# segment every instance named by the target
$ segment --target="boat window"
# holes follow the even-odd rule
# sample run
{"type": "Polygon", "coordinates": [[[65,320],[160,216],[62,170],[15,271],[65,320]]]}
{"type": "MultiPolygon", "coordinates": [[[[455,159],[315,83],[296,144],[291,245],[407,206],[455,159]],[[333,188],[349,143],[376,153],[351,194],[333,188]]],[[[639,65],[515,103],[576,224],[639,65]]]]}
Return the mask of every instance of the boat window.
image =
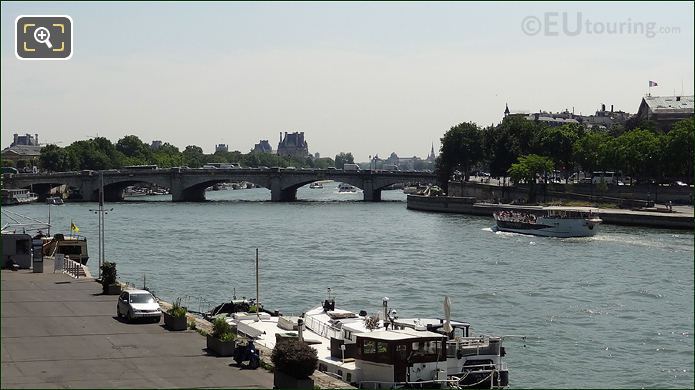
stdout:
{"type": "Polygon", "coordinates": [[[376,345],[375,341],[371,340],[365,340],[364,342],[363,349],[363,353],[366,354],[374,354],[376,351],[376,345]]]}
{"type": "Polygon", "coordinates": [[[379,353],[386,353],[388,350],[388,344],[385,342],[377,342],[376,345],[376,352],[379,353]]]}
{"type": "Polygon", "coordinates": [[[82,253],[81,246],[77,245],[60,245],[57,251],[59,253],[66,255],[79,255],[82,253]]]}
{"type": "Polygon", "coordinates": [[[422,354],[437,354],[441,349],[441,341],[423,341],[421,342],[413,342],[412,348],[415,353],[422,354]]]}
{"type": "Polygon", "coordinates": [[[456,356],[456,349],[457,351],[456,344],[454,343],[447,343],[447,357],[451,358],[456,356]]]}

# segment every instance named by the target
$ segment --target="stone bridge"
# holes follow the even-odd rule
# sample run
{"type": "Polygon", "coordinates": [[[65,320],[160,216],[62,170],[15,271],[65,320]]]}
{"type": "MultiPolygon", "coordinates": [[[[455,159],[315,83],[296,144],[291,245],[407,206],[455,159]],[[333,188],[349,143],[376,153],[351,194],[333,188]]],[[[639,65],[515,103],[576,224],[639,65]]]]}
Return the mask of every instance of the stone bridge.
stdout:
{"type": "Polygon", "coordinates": [[[27,188],[38,194],[41,199],[46,197],[52,188],[64,185],[79,189],[82,201],[98,201],[101,178],[103,174],[104,197],[105,201],[122,201],[125,187],[140,183],[150,183],[170,190],[173,202],[188,201],[205,201],[205,189],[218,183],[246,181],[271,190],[271,200],[278,202],[296,200],[296,192],[298,188],[313,182],[323,180],[333,180],[350,184],[363,190],[365,201],[381,201],[381,190],[395,183],[433,183],[437,180],[433,173],[425,172],[379,171],[349,171],[334,169],[286,169],[280,168],[194,169],[177,168],[116,170],[69,172],[41,174],[3,174],[3,188],[27,188]]]}

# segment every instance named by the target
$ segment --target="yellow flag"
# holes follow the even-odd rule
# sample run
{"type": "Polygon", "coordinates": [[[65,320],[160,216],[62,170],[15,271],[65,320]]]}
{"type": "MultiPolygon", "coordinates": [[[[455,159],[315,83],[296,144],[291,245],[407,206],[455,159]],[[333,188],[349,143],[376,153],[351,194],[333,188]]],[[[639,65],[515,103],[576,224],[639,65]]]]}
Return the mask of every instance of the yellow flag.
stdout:
{"type": "Polygon", "coordinates": [[[79,232],[79,228],[72,222],[71,223],[71,228],[70,228],[73,232],[77,233],[79,232]]]}

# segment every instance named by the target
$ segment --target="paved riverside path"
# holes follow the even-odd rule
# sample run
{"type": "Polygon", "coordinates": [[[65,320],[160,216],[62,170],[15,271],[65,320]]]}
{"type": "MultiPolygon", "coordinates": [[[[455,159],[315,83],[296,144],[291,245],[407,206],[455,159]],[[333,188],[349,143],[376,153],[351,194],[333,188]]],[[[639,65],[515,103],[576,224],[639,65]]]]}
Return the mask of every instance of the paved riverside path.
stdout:
{"type": "Polygon", "coordinates": [[[5,388],[172,388],[176,387],[237,388],[273,388],[273,375],[262,369],[246,370],[230,365],[232,358],[219,358],[207,355],[205,338],[193,331],[169,332],[161,324],[141,323],[128,324],[117,319],[115,315],[117,296],[100,295],[101,286],[91,279],[74,279],[66,275],[52,273],[52,263],[43,269],[49,273],[35,274],[29,270],[1,270],[1,343],[1,372],[0,387],[5,388]]]}

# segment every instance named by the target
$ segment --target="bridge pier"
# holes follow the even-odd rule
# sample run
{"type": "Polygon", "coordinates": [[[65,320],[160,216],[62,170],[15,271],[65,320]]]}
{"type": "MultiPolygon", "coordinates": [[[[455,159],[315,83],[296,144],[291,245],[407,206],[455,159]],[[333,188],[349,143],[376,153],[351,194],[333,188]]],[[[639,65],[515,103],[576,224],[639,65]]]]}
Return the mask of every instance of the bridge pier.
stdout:
{"type": "Polygon", "coordinates": [[[297,197],[297,188],[292,187],[283,189],[282,186],[282,180],[280,176],[271,177],[270,183],[271,197],[271,202],[283,202],[296,201],[297,197]]]}
{"type": "Polygon", "coordinates": [[[374,189],[375,185],[371,178],[364,181],[363,192],[363,200],[373,202],[381,201],[381,189],[374,189]]]}
{"type": "Polygon", "coordinates": [[[192,188],[184,190],[180,189],[174,190],[173,187],[170,191],[172,196],[172,202],[202,202],[206,200],[205,195],[205,187],[201,188],[192,188]]]}

